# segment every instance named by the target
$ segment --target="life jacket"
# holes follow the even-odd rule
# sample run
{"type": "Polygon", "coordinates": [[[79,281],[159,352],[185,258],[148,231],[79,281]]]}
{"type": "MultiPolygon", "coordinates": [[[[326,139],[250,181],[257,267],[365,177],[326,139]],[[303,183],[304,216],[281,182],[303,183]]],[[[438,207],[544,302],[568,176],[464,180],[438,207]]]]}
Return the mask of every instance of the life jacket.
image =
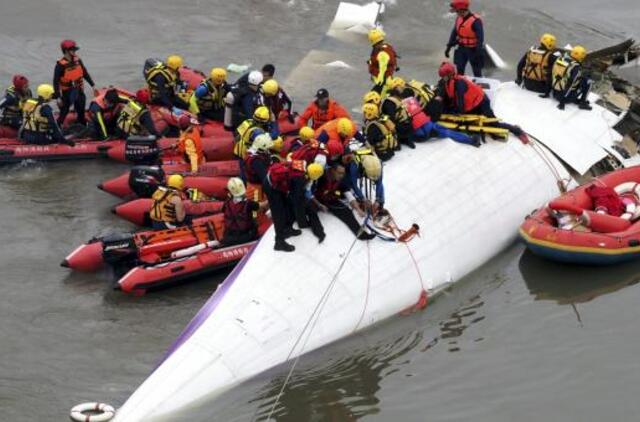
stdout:
{"type": "Polygon", "coordinates": [[[270,154],[261,152],[251,152],[246,155],[245,161],[245,173],[247,180],[251,183],[261,183],[263,182],[258,175],[254,173],[252,166],[253,166],[254,161],[262,161],[265,163],[265,167],[268,168],[271,162],[271,158],[270,154]]]}
{"type": "Polygon", "coordinates": [[[314,162],[317,155],[321,155],[328,156],[328,152],[324,146],[315,140],[309,140],[309,142],[305,144],[293,152],[291,154],[291,160],[301,160],[310,163],[314,162]]]}
{"type": "Polygon", "coordinates": [[[198,157],[198,163],[202,163],[205,159],[203,149],[200,130],[197,128],[192,128],[191,130],[183,132],[180,136],[178,142],[178,149],[180,153],[188,159],[186,148],[186,141],[190,139],[193,143],[198,157]]]}
{"type": "Polygon", "coordinates": [[[78,88],[82,91],[84,78],[84,72],[79,58],[75,57],[70,61],[65,56],[56,62],[63,68],[63,71],[59,81],[60,88],[63,92],[73,88],[78,88]]]}
{"type": "Polygon", "coordinates": [[[566,90],[574,88],[579,83],[580,77],[579,77],[573,82],[573,86],[569,87],[568,85],[572,71],[576,66],[580,66],[580,64],[569,56],[567,55],[557,59],[554,64],[552,70],[552,88],[554,91],[563,92],[566,90]]]}
{"type": "Polygon", "coordinates": [[[356,162],[361,169],[362,171],[362,161],[363,157],[371,155],[375,156],[375,152],[370,148],[366,146],[362,146],[364,147],[358,149],[352,153],[351,158],[352,161],[356,162]]]}
{"type": "Polygon", "coordinates": [[[384,136],[383,140],[379,141],[373,145],[376,151],[382,154],[392,151],[396,148],[398,143],[395,131],[395,126],[388,116],[382,116],[381,118],[374,120],[366,121],[364,128],[365,135],[369,141],[369,132],[372,127],[377,127],[384,136]]]}
{"type": "Polygon", "coordinates": [[[522,77],[529,80],[545,82],[547,80],[547,76],[549,69],[549,60],[553,53],[553,51],[535,47],[531,47],[527,53],[525,67],[524,66],[522,77]]]}
{"type": "Polygon", "coordinates": [[[343,139],[339,134],[337,128],[337,124],[340,119],[333,119],[323,125],[315,130],[314,137],[317,139],[324,130],[327,134],[329,139],[327,140],[334,140],[342,143],[345,145],[354,137],[357,131],[355,123],[353,125],[353,129],[352,133],[347,136],[347,139],[343,139]]]}
{"type": "Polygon", "coordinates": [[[304,161],[294,160],[295,161],[273,163],[269,168],[267,176],[272,188],[286,194],[290,191],[291,180],[297,177],[305,177],[305,168],[306,166],[304,161]]]}
{"type": "Polygon", "coordinates": [[[485,95],[483,89],[478,85],[460,75],[456,75],[446,82],[446,94],[450,100],[457,104],[455,88],[455,82],[461,80],[468,86],[464,96],[464,109],[459,112],[465,113],[475,109],[483,100],[485,95]]]}
{"type": "Polygon", "coordinates": [[[0,122],[7,122],[19,120],[21,119],[23,114],[22,109],[26,101],[32,97],[32,93],[30,89],[26,90],[26,92],[22,93],[16,90],[14,86],[10,86],[12,87],[7,88],[4,95],[14,97],[17,101],[15,104],[4,107],[2,111],[2,119],[1,117],[0,122]]]}
{"type": "Polygon", "coordinates": [[[397,61],[398,57],[396,51],[391,45],[384,42],[381,42],[373,46],[371,53],[369,61],[368,59],[369,72],[373,77],[377,77],[379,73],[380,69],[380,65],[378,61],[378,54],[381,52],[386,52],[389,56],[389,60],[386,71],[384,76],[387,77],[392,76],[397,69],[397,61]]]}
{"type": "Polygon", "coordinates": [[[201,98],[197,98],[197,104],[201,111],[219,110],[224,109],[225,105],[224,99],[227,93],[227,87],[224,83],[218,87],[214,85],[210,78],[209,78],[201,82],[201,86],[205,86],[207,89],[207,94],[201,98]]]}
{"type": "Polygon", "coordinates": [[[399,124],[405,123],[410,121],[410,117],[402,100],[394,96],[387,96],[384,100],[392,102],[395,106],[395,112],[394,116],[389,116],[393,121],[394,123],[399,124]]]}
{"type": "MultiPolygon", "coordinates": [[[[106,98],[106,90],[98,96],[94,98],[92,102],[97,104],[100,108],[103,116],[106,120],[112,120],[117,114],[119,110],[118,103],[110,108],[107,108],[106,101],[105,96],[106,98]]],[[[93,112],[89,112],[91,113],[91,118],[93,118],[93,112]]]]}
{"type": "Polygon", "coordinates": [[[430,117],[426,115],[426,114],[418,101],[415,97],[409,97],[402,100],[404,104],[408,114],[412,121],[412,126],[414,130],[417,129],[430,122],[430,117]]]}
{"type": "Polygon", "coordinates": [[[239,125],[236,131],[237,133],[236,141],[234,145],[234,154],[238,157],[244,159],[247,155],[247,150],[251,147],[252,143],[252,136],[256,130],[266,131],[263,125],[257,122],[252,119],[247,119],[239,125]]]}
{"type": "Polygon", "coordinates": [[[329,98],[327,109],[323,110],[319,107],[315,101],[308,106],[311,108],[312,112],[310,119],[312,120],[312,126],[311,126],[314,130],[318,128],[328,122],[337,118],[343,117],[347,117],[349,116],[337,115],[337,111],[339,107],[335,100],[329,98]]]}
{"type": "Polygon", "coordinates": [[[479,41],[477,35],[472,27],[476,20],[481,21],[480,17],[474,14],[471,14],[465,17],[457,16],[455,23],[455,27],[457,35],[457,41],[459,46],[463,47],[474,48],[478,46],[479,41]]]}
{"type": "Polygon", "coordinates": [[[151,100],[154,101],[160,97],[160,87],[154,79],[158,75],[162,75],[165,81],[166,86],[173,92],[176,91],[178,83],[178,76],[161,61],[154,66],[144,71],[146,81],[148,85],[151,100]]]}
{"type": "Polygon", "coordinates": [[[281,112],[285,109],[285,95],[283,90],[280,87],[275,96],[268,97],[263,95],[263,99],[264,105],[268,107],[271,112],[274,121],[279,117],[281,112]]]}
{"type": "Polygon", "coordinates": [[[340,200],[344,197],[342,190],[340,188],[341,182],[334,180],[330,180],[327,176],[320,179],[315,191],[314,196],[317,200],[323,204],[327,205],[336,202],[340,200]]]}
{"type": "Polygon", "coordinates": [[[140,135],[147,135],[147,131],[140,121],[141,116],[147,111],[144,106],[131,99],[122,109],[118,115],[117,124],[118,128],[126,134],[135,136],[140,135]]]}
{"type": "Polygon", "coordinates": [[[412,80],[407,83],[407,87],[413,92],[413,96],[417,98],[420,104],[421,108],[425,109],[427,105],[437,94],[432,90],[430,86],[425,83],[414,80],[412,80]]]}
{"type": "Polygon", "coordinates": [[[239,201],[234,201],[231,197],[224,202],[222,210],[224,217],[224,223],[225,231],[243,232],[254,229],[256,226],[255,220],[249,206],[249,201],[246,199],[239,201]]]}
{"type": "Polygon", "coordinates": [[[24,130],[41,133],[47,133],[51,130],[48,119],[41,114],[41,108],[45,103],[40,100],[31,98],[26,100],[22,108],[23,116],[23,126],[24,130]]]}
{"type": "Polygon", "coordinates": [[[176,209],[174,204],[169,201],[176,197],[181,197],[180,193],[173,189],[164,187],[160,187],[153,193],[152,198],[154,201],[150,213],[150,218],[155,221],[159,221],[171,224],[177,224],[177,220],[176,209]]]}

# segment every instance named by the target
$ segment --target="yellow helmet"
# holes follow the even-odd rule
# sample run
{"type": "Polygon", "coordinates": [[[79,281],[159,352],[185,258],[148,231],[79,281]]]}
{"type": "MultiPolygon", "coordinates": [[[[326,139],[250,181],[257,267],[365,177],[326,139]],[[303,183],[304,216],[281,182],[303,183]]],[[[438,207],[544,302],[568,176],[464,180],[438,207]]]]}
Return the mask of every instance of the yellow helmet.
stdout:
{"type": "Polygon", "coordinates": [[[340,118],[337,123],[337,130],[339,135],[343,137],[349,136],[353,136],[354,128],[353,123],[350,119],[346,118],[340,118]]]}
{"type": "Polygon", "coordinates": [[[394,90],[396,89],[401,90],[405,88],[406,84],[404,79],[400,77],[394,77],[392,78],[388,78],[387,82],[390,89],[394,90]]]}
{"type": "Polygon", "coordinates": [[[584,47],[580,45],[576,45],[576,46],[572,48],[570,55],[573,59],[579,62],[583,62],[587,55],[587,51],[584,47]]]}
{"type": "Polygon", "coordinates": [[[362,111],[364,116],[366,120],[371,120],[376,119],[379,115],[379,109],[377,105],[372,103],[365,103],[362,108],[362,111]]]}
{"type": "Polygon", "coordinates": [[[227,73],[225,69],[223,68],[212,68],[210,73],[210,77],[214,85],[220,85],[225,81],[227,77],[227,73]]]}
{"type": "Polygon", "coordinates": [[[284,141],[283,141],[282,137],[278,136],[275,140],[274,138],[271,148],[271,150],[275,152],[280,152],[282,149],[284,145],[284,141]]]}
{"type": "Polygon", "coordinates": [[[37,95],[45,100],[50,100],[54,93],[54,89],[52,85],[48,84],[42,84],[37,87],[37,95]]]}
{"type": "Polygon", "coordinates": [[[313,138],[314,136],[314,131],[311,127],[307,126],[305,126],[299,129],[299,137],[301,141],[305,142],[313,138]]]}
{"type": "Polygon", "coordinates": [[[256,121],[263,123],[265,123],[269,121],[271,116],[270,113],[269,109],[265,106],[260,106],[254,111],[253,118],[256,121]]]}
{"type": "Polygon", "coordinates": [[[182,175],[176,174],[172,174],[167,180],[167,186],[174,189],[181,190],[183,189],[184,185],[184,179],[182,175]]]}
{"type": "Polygon", "coordinates": [[[362,158],[362,166],[364,170],[366,177],[372,180],[372,181],[376,181],[380,179],[382,172],[382,166],[379,158],[373,155],[367,155],[362,158]]]}
{"type": "Polygon", "coordinates": [[[384,40],[386,34],[385,33],[382,29],[378,28],[374,28],[369,31],[368,36],[369,42],[370,42],[372,46],[384,40]]]}
{"type": "Polygon", "coordinates": [[[556,38],[553,34],[547,33],[546,33],[541,36],[540,40],[540,44],[546,48],[548,50],[552,50],[556,48],[556,38]]]}
{"type": "Polygon", "coordinates": [[[169,68],[175,71],[179,70],[179,68],[183,66],[183,60],[181,56],[177,55],[170,55],[167,59],[166,64],[169,68]]]}
{"type": "Polygon", "coordinates": [[[314,181],[319,179],[324,173],[324,167],[320,164],[315,162],[310,164],[307,167],[307,175],[310,180],[314,181]]]}
{"type": "Polygon", "coordinates": [[[245,195],[246,189],[244,182],[240,178],[236,177],[231,177],[227,184],[227,188],[231,195],[235,197],[239,197],[245,195]]]}
{"type": "Polygon", "coordinates": [[[363,103],[372,103],[378,105],[381,103],[381,96],[378,92],[374,91],[369,91],[371,92],[366,93],[363,98],[363,103]]]}
{"type": "Polygon", "coordinates": [[[265,95],[270,96],[274,96],[278,93],[279,87],[277,81],[273,79],[268,79],[270,80],[265,81],[262,86],[263,92],[265,95]]]}

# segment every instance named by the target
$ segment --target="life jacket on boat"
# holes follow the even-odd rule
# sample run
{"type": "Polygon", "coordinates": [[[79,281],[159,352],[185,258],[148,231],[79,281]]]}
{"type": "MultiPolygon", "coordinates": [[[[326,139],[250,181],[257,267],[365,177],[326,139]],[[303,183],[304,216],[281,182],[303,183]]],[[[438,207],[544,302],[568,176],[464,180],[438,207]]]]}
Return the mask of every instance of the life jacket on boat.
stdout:
{"type": "Polygon", "coordinates": [[[250,209],[248,200],[244,199],[240,201],[236,201],[232,198],[228,198],[225,202],[222,209],[224,217],[224,223],[225,231],[242,232],[248,231],[254,229],[256,225],[253,213],[250,209]]]}
{"type": "Polygon", "coordinates": [[[141,122],[140,119],[147,109],[136,101],[131,99],[124,106],[118,115],[117,126],[124,134],[136,136],[148,135],[147,130],[141,122]]]}
{"type": "Polygon", "coordinates": [[[240,124],[236,130],[236,140],[233,151],[236,156],[243,159],[246,158],[248,149],[251,147],[253,141],[252,139],[255,132],[258,131],[267,132],[265,125],[252,119],[247,119],[240,124]]]}
{"type": "Polygon", "coordinates": [[[201,163],[205,161],[205,158],[202,143],[200,131],[198,128],[193,128],[187,131],[183,131],[180,136],[178,142],[178,149],[181,154],[188,160],[189,160],[187,152],[187,141],[190,140],[192,141],[198,158],[198,163],[201,163]]]}
{"type": "Polygon", "coordinates": [[[200,110],[203,111],[222,110],[226,106],[224,101],[228,91],[226,83],[224,83],[218,86],[214,85],[211,79],[209,78],[201,82],[200,86],[205,86],[207,90],[207,94],[200,98],[196,98],[197,103],[200,110]]]}
{"type": "Polygon", "coordinates": [[[23,129],[28,131],[40,133],[49,133],[51,129],[48,118],[41,114],[41,108],[45,103],[41,100],[31,98],[26,100],[22,108],[23,116],[23,129]]]}
{"type": "Polygon", "coordinates": [[[479,42],[477,35],[473,29],[473,25],[476,20],[481,21],[481,18],[473,13],[469,15],[464,17],[458,16],[455,22],[455,26],[457,37],[457,41],[458,45],[462,47],[473,48],[477,47],[479,42]]]}
{"type": "Polygon", "coordinates": [[[412,126],[414,130],[419,128],[430,122],[431,119],[426,114],[418,101],[415,97],[409,97],[402,100],[404,104],[407,113],[411,119],[412,122],[412,126]]]}
{"type": "Polygon", "coordinates": [[[177,191],[173,189],[165,187],[160,187],[153,193],[152,198],[154,201],[150,213],[150,218],[155,221],[163,222],[171,224],[178,224],[175,204],[172,203],[173,198],[182,198],[181,194],[177,191]]]}
{"type": "MultiPolygon", "coordinates": [[[[119,104],[111,105],[108,108],[106,101],[106,90],[93,99],[92,102],[98,105],[105,120],[112,120],[117,116],[120,109],[119,104]]],[[[94,113],[90,111],[90,117],[94,119],[94,113]]],[[[120,96],[121,101],[126,99],[126,101],[130,99],[120,96]]]]}
{"type": "Polygon", "coordinates": [[[464,95],[464,110],[458,110],[462,113],[466,113],[476,108],[483,100],[485,95],[482,87],[476,84],[465,77],[460,75],[456,75],[447,81],[445,88],[448,98],[455,104],[457,104],[457,100],[455,86],[456,81],[462,81],[467,85],[467,89],[464,95]]]}
{"type": "Polygon", "coordinates": [[[569,56],[566,55],[556,60],[552,68],[552,90],[559,92],[564,92],[567,90],[572,88],[578,84],[580,78],[576,78],[574,82],[574,86],[569,87],[568,85],[570,81],[571,73],[576,66],[580,66],[580,64],[569,56]]]}
{"type": "Polygon", "coordinates": [[[394,124],[388,116],[381,116],[379,119],[366,121],[363,129],[366,139],[371,143],[369,134],[372,128],[375,127],[379,129],[383,136],[382,140],[372,144],[376,152],[383,155],[390,151],[394,151],[398,144],[394,124]]]}
{"type": "Polygon", "coordinates": [[[384,76],[388,77],[393,75],[397,69],[397,61],[398,57],[396,52],[394,48],[389,44],[385,42],[381,42],[373,46],[370,57],[368,61],[369,72],[372,77],[377,77],[380,71],[380,65],[378,58],[379,53],[384,52],[388,54],[389,60],[386,71],[384,76]]]}
{"type": "Polygon", "coordinates": [[[16,90],[14,86],[11,86],[5,90],[5,95],[12,97],[16,100],[14,104],[5,106],[2,110],[2,115],[0,118],[0,124],[12,124],[21,120],[23,115],[22,109],[26,101],[32,97],[32,92],[29,88],[23,92],[16,90]]]}
{"type": "Polygon", "coordinates": [[[162,75],[166,86],[170,91],[175,92],[178,85],[178,75],[170,69],[163,63],[159,62],[154,66],[144,71],[145,75],[145,79],[147,83],[150,95],[151,102],[158,100],[160,97],[160,87],[155,79],[157,75],[162,75]]]}
{"type": "Polygon", "coordinates": [[[63,71],[59,81],[59,85],[62,92],[66,91],[73,88],[83,89],[84,75],[84,70],[78,57],[74,57],[69,61],[65,56],[56,62],[62,67],[63,71]]]}
{"type": "Polygon", "coordinates": [[[553,54],[553,50],[548,50],[538,47],[531,47],[527,53],[525,61],[525,65],[522,76],[525,79],[542,82],[546,82],[549,69],[549,61],[553,54]]]}
{"type": "Polygon", "coordinates": [[[286,194],[290,191],[291,183],[292,180],[297,177],[305,177],[306,171],[306,163],[303,161],[296,160],[292,161],[275,163],[270,166],[267,176],[269,182],[272,188],[286,194]]]}

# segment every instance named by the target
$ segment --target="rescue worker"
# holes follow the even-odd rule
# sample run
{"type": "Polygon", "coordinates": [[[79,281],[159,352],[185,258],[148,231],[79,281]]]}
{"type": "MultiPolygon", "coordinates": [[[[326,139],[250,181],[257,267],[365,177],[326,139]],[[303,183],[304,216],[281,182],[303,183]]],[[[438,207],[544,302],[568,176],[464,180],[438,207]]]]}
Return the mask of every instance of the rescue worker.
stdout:
{"type": "Polygon", "coordinates": [[[246,188],[244,183],[240,178],[234,177],[229,179],[227,186],[229,193],[228,199],[224,202],[222,210],[224,217],[224,233],[221,243],[224,247],[252,242],[258,238],[258,228],[256,218],[257,212],[264,212],[268,207],[267,200],[261,203],[251,200],[246,197],[246,188]]]}
{"type": "Polygon", "coordinates": [[[144,74],[150,95],[150,104],[160,105],[170,110],[175,107],[185,110],[189,110],[189,104],[177,95],[181,85],[179,70],[183,65],[183,60],[181,56],[176,55],[172,55],[167,58],[166,63],[159,61],[153,66],[149,68],[145,68],[144,74]]]}
{"type": "Polygon", "coordinates": [[[369,213],[374,216],[384,207],[385,199],[382,171],[382,165],[380,160],[369,148],[365,147],[352,152],[347,168],[347,182],[354,195],[356,200],[360,203],[365,212],[369,213]]]}
{"type": "Polygon", "coordinates": [[[381,116],[379,108],[373,103],[365,103],[362,108],[364,118],[363,133],[367,141],[375,150],[376,154],[382,161],[386,161],[390,159],[394,156],[394,152],[397,146],[397,141],[395,129],[395,125],[388,116],[384,115],[381,116]]]}
{"type": "Polygon", "coordinates": [[[398,143],[403,144],[412,149],[415,149],[415,143],[412,122],[402,101],[405,88],[405,81],[399,77],[395,77],[388,80],[389,92],[387,96],[383,99],[381,106],[381,114],[387,115],[395,125],[398,143]]]}
{"type": "MultiPolygon", "coordinates": [[[[327,165],[329,154],[326,145],[319,142],[317,140],[311,139],[305,144],[290,154],[289,158],[292,160],[297,160],[304,161],[308,163],[315,162],[325,166],[327,165]]],[[[333,143],[337,141],[329,141],[333,143]]]]}
{"type": "MultiPolygon", "coordinates": [[[[582,65],[587,55],[586,49],[579,45],[572,48],[571,52],[556,60],[552,68],[552,85],[553,95],[559,103],[558,108],[563,111],[567,103],[576,103],[581,110],[591,110],[592,108],[588,101],[587,97],[591,87],[591,80],[585,73],[582,65]]],[[[549,95],[545,94],[543,97],[549,95]]]]}
{"type": "Polygon", "coordinates": [[[369,240],[374,238],[375,234],[368,233],[360,223],[355,219],[353,209],[362,217],[366,215],[358,202],[345,181],[346,170],[344,166],[340,164],[335,164],[325,172],[324,176],[317,182],[314,192],[314,201],[317,207],[322,211],[329,212],[342,221],[352,232],[359,240],[369,240]]]}
{"type": "Polygon", "coordinates": [[[23,119],[22,126],[19,132],[19,136],[25,143],[30,144],[42,145],[58,143],[63,143],[74,147],[74,141],[66,140],[59,126],[54,117],[53,111],[49,103],[53,98],[55,92],[53,86],[46,84],[42,84],[37,87],[36,94],[38,98],[31,98],[25,101],[22,111],[23,113],[23,119]]]}
{"type": "Polygon", "coordinates": [[[210,120],[222,122],[224,120],[225,98],[230,91],[230,86],[227,82],[227,71],[223,68],[212,68],[208,79],[203,80],[193,93],[190,100],[190,111],[198,115],[199,120],[210,120]]]}
{"type": "Polygon", "coordinates": [[[339,118],[330,121],[318,128],[315,132],[315,139],[321,143],[327,144],[332,140],[337,141],[343,145],[347,145],[354,138],[361,142],[365,142],[364,136],[358,132],[355,124],[350,118],[339,118]]]}
{"type": "Polygon", "coordinates": [[[112,88],[107,90],[93,99],[89,106],[89,115],[91,120],[91,124],[95,139],[101,140],[105,140],[114,135],[116,128],[118,114],[119,112],[118,107],[121,103],[128,102],[128,98],[123,96],[121,97],[116,89],[112,88]]]}
{"type": "Polygon", "coordinates": [[[374,91],[370,91],[364,95],[363,98],[363,104],[371,103],[375,105],[379,108],[380,108],[382,100],[381,96],[378,92],[374,91]]]}
{"type": "Polygon", "coordinates": [[[154,202],[150,211],[150,217],[153,229],[158,230],[171,229],[186,224],[186,214],[183,202],[184,198],[183,190],[184,188],[184,177],[178,174],[174,174],[168,177],[166,187],[161,186],[153,193],[152,198],[154,202]]]}
{"type": "Polygon", "coordinates": [[[0,125],[7,126],[18,130],[22,124],[22,107],[26,101],[32,97],[32,93],[29,87],[29,81],[24,75],[17,74],[12,77],[12,85],[5,90],[5,96],[0,101],[0,125]]]}
{"type": "Polygon", "coordinates": [[[435,121],[439,120],[443,107],[442,98],[437,95],[436,90],[432,88],[429,84],[415,80],[411,80],[405,84],[405,90],[402,96],[406,98],[411,96],[416,98],[418,100],[423,111],[435,121]]]}
{"type": "Polygon", "coordinates": [[[286,141],[283,150],[283,155],[286,156],[290,153],[295,151],[301,147],[314,138],[314,131],[311,127],[307,126],[302,126],[298,132],[298,136],[292,139],[286,141]]]}
{"type": "Polygon", "coordinates": [[[178,119],[178,124],[181,130],[180,136],[177,144],[178,150],[183,156],[185,160],[190,166],[190,170],[192,174],[197,174],[200,165],[206,162],[201,139],[201,132],[198,120],[191,117],[184,112],[178,119]]]}
{"type": "Polygon", "coordinates": [[[515,81],[518,86],[524,83],[524,87],[528,90],[544,94],[550,92],[552,83],[551,70],[558,56],[558,52],[556,48],[556,36],[546,33],[541,36],[539,46],[532,46],[521,59],[517,68],[517,76],[515,81]]]}
{"type": "Polygon", "coordinates": [[[336,101],[330,97],[329,93],[326,89],[322,88],[317,91],[315,96],[315,100],[310,103],[299,117],[298,125],[302,127],[308,125],[311,120],[310,126],[315,130],[324,124],[331,120],[343,117],[351,119],[349,112],[341,105],[336,101]]]}
{"type": "MultiPolygon", "coordinates": [[[[265,64],[258,72],[262,74],[262,81],[266,81],[273,78],[275,74],[275,66],[272,64],[265,64]]],[[[248,72],[244,74],[239,78],[238,78],[235,84],[244,85],[249,84],[249,76],[252,72],[248,72]]]]}
{"type": "Polygon", "coordinates": [[[451,11],[457,14],[454,27],[451,33],[445,52],[445,57],[450,58],[450,50],[455,46],[457,47],[454,53],[454,62],[460,75],[464,75],[467,63],[470,63],[474,77],[481,77],[484,64],[484,36],[483,23],[480,17],[469,10],[469,0],[453,0],[450,5],[451,11]]]}
{"type": "Polygon", "coordinates": [[[57,61],[54,71],[53,82],[54,94],[54,98],[58,100],[59,112],[57,121],[59,126],[62,126],[69,112],[72,105],[77,116],[76,123],[86,126],[85,110],[86,100],[86,96],[84,92],[84,80],[86,80],[93,89],[95,97],[98,95],[93,81],[82,61],[77,54],[79,48],[74,40],[65,40],[61,42],[61,49],[63,57],[57,61]]]}
{"type": "MultiPolygon", "coordinates": [[[[287,238],[300,235],[302,230],[292,228],[294,218],[300,228],[308,228],[310,224],[308,217],[307,205],[305,199],[305,190],[309,190],[309,183],[318,180],[324,172],[324,167],[317,163],[306,164],[302,161],[288,161],[271,164],[263,185],[264,191],[267,197],[275,230],[275,241],[274,250],[289,252],[296,250],[294,246],[286,242],[287,238]],[[292,209],[292,215],[287,212],[288,208],[292,209]]],[[[312,228],[314,233],[321,243],[325,236],[322,226],[316,215],[312,224],[320,225],[312,228]]]]}
{"type": "Polygon", "coordinates": [[[273,141],[268,133],[262,133],[255,138],[251,147],[248,149],[246,158],[244,161],[244,174],[248,182],[262,185],[266,177],[268,169],[272,163],[279,161],[272,153],[273,141]]]}
{"type": "Polygon", "coordinates": [[[388,78],[393,76],[398,69],[398,56],[395,50],[390,44],[385,42],[386,35],[382,29],[378,28],[374,28],[369,31],[368,36],[369,41],[372,46],[372,50],[368,62],[369,73],[374,84],[372,91],[382,93],[388,78]]]}
{"type": "Polygon", "coordinates": [[[117,128],[116,131],[117,135],[126,139],[132,136],[147,136],[151,135],[156,137],[160,136],[155,127],[155,125],[147,108],[149,100],[149,91],[145,89],[141,89],[137,91],[135,99],[129,99],[120,112],[118,116],[116,124],[117,128]]]}
{"type": "Polygon", "coordinates": [[[291,99],[282,88],[275,79],[269,79],[262,83],[260,91],[262,95],[258,97],[261,103],[255,105],[265,105],[271,112],[273,121],[277,124],[282,112],[286,110],[287,112],[287,118],[290,123],[294,123],[295,119],[292,109],[293,104],[291,99]]]}
{"type": "MultiPolygon", "coordinates": [[[[234,153],[239,159],[244,159],[248,150],[257,136],[264,133],[269,133],[272,139],[279,138],[279,133],[271,120],[271,114],[267,107],[262,106],[257,108],[253,114],[253,117],[244,121],[238,128],[236,132],[236,138],[234,148],[234,153]]],[[[281,149],[282,140],[280,137],[279,141],[281,149]]]]}
{"type": "Polygon", "coordinates": [[[253,71],[248,74],[246,84],[239,81],[232,85],[230,91],[225,98],[225,108],[224,125],[225,129],[232,131],[236,129],[240,124],[251,117],[255,110],[254,99],[259,90],[264,78],[262,73],[258,71],[253,71]]]}

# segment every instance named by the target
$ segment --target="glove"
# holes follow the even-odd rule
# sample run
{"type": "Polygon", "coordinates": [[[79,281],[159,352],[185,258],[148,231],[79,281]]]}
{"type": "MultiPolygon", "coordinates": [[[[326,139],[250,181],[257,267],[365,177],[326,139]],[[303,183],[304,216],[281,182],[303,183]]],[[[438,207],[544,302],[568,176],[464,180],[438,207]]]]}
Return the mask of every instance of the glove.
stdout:
{"type": "Polygon", "coordinates": [[[448,57],[449,59],[450,55],[451,46],[447,46],[444,54],[447,59],[448,57]]]}
{"type": "Polygon", "coordinates": [[[539,97],[542,98],[549,98],[550,96],[550,94],[548,93],[544,93],[546,94],[540,94],[539,97]]]}

